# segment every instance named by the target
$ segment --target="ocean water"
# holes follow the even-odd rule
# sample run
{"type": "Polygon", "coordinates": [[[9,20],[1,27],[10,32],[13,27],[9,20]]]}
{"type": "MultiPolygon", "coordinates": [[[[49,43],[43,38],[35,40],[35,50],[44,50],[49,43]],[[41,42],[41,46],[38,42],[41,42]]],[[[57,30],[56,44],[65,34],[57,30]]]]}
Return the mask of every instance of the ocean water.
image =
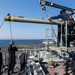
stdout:
{"type": "MultiPolygon", "coordinates": [[[[29,39],[23,40],[19,39],[21,40],[13,40],[15,44],[22,44],[35,43],[42,43],[40,42],[44,39],[29,39]]],[[[0,40],[0,47],[7,46],[9,46],[11,40],[0,40]]]]}

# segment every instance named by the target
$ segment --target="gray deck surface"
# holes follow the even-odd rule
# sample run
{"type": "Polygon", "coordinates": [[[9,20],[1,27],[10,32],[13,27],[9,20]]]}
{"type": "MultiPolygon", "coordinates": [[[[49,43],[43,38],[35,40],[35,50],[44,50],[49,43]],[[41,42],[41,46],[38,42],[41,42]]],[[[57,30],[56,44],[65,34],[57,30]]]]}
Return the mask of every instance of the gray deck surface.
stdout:
{"type": "Polygon", "coordinates": [[[54,68],[54,72],[58,73],[58,75],[64,75],[65,72],[64,69],[63,69],[58,66],[59,67],[54,68]]]}

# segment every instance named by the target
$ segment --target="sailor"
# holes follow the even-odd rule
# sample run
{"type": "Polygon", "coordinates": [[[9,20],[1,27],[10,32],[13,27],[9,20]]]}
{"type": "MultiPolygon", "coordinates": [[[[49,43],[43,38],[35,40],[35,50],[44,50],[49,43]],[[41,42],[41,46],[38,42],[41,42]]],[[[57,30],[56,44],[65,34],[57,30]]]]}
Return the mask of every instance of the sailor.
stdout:
{"type": "Polygon", "coordinates": [[[73,59],[73,55],[70,55],[69,57],[70,61],[69,64],[69,68],[70,68],[67,73],[69,74],[72,73],[70,74],[75,75],[75,60],[73,59]]]}
{"type": "Polygon", "coordinates": [[[65,74],[63,75],[69,75],[70,74],[75,75],[75,60],[73,59],[74,57],[72,53],[71,51],[69,54],[69,59],[67,60],[66,61],[62,66],[59,67],[64,69],[64,65],[65,67],[65,74]]]}
{"type": "Polygon", "coordinates": [[[8,62],[8,75],[10,75],[10,71],[12,71],[13,74],[13,70],[16,62],[14,61],[16,61],[15,58],[15,52],[18,50],[15,46],[13,41],[9,43],[11,44],[10,45],[8,49],[8,55],[9,53],[8,62]]]}
{"type": "MultiPolygon", "coordinates": [[[[67,21],[67,34],[71,34],[71,18],[72,18],[70,14],[65,11],[67,10],[62,9],[64,10],[61,10],[59,15],[51,17],[50,18],[51,19],[57,19],[61,18],[64,22],[67,21]]],[[[67,38],[67,45],[69,48],[70,44],[70,35],[68,35],[67,38]]],[[[62,37],[64,47],[65,45],[65,37],[66,36],[62,37]]],[[[64,30],[62,30],[63,33],[61,34],[65,34],[65,28],[66,30],[65,26],[66,27],[64,23],[63,27],[64,25],[64,30]]],[[[48,18],[48,19],[49,19],[49,18],[48,18]]]]}

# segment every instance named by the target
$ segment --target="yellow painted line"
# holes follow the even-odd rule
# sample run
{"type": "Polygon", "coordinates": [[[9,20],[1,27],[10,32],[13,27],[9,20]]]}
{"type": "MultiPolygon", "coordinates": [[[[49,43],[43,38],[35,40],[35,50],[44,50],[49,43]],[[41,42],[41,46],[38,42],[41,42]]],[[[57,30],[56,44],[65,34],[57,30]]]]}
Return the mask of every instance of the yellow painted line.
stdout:
{"type": "Polygon", "coordinates": [[[10,19],[12,21],[14,21],[14,17],[12,15],[10,19]]]}

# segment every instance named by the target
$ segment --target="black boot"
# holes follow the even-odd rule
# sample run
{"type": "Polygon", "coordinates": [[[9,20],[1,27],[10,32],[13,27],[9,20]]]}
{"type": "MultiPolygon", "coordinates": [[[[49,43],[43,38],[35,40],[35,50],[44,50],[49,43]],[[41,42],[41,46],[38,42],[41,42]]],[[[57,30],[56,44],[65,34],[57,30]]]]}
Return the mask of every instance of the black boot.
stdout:
{"type": "Polygon", "coordinates": [[[9,75],[10,75],[9,71],[8,74],[9,75]]]}

